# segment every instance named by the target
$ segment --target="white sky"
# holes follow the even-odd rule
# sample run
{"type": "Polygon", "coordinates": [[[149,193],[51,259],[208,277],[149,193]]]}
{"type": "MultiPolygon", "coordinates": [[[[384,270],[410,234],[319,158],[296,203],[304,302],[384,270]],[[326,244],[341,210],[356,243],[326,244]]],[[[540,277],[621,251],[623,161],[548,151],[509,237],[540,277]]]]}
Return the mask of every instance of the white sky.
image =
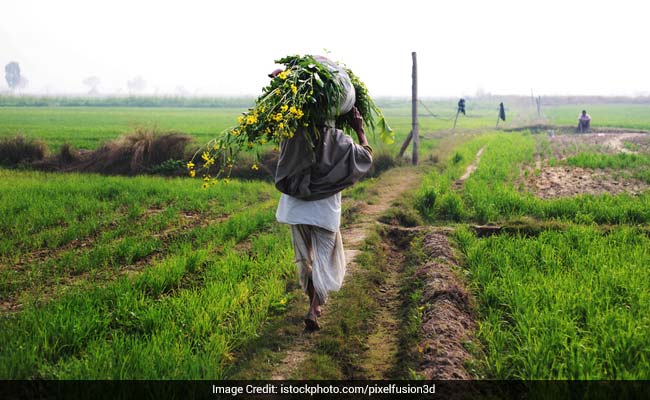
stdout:
{"type": "MultiPolygon", "coordinates": [[[[327,50],[331,59],[344,62],[367,83],[372,96],[409,96],[411,89],[411,51],[417,51],[420,96],[458,96],[475,94],[478,89],[497,94],[540,94],[633,95],[650,93],[649,7],[644,0],[591,1],[555,0],[377,1],[332,0],[328,1],[188,0],[179,1],[109,0],[18,0],[4,1],[0,9],[0,67],[17,60],[29,82],[29,91],[79,93],[89,90],[81,82],[91,74],[101,78],[100,93],[127,92],[126,81],[142,75],[147,84],[146,92],[173,93],[181,86],[193,94],[257,95],[268,81],[266,74],[276,68],[272,61],[288,54],[323,54],[327,50]]],[[[0,91],[8,88],[1,68],[0,91]]]]}

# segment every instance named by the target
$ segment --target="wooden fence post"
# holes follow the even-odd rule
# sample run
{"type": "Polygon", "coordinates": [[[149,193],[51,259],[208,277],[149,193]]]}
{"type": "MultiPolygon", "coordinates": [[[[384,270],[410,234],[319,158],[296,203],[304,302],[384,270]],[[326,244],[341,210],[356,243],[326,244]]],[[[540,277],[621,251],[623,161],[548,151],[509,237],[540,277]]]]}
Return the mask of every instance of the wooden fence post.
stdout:
{"type": "Polygon", "coordinates": [[[413,67],[412,68],[412,127],[411,134],[413,143],[412,164],[417,166],[418,162],[419,140],[419,127],[418,123],[417,100],[417,61],[416,52],[412,52],[413,67]]]}

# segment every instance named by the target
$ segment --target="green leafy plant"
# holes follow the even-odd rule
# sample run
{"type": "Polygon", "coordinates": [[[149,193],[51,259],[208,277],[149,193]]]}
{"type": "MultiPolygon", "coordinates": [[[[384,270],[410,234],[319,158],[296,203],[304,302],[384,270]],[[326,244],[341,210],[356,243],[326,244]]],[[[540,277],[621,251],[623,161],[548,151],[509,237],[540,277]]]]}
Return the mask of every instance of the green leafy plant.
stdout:
{"type": "MultiPolygon", "coordinates": [[[[337,117],[344,90],[343,86],[337,77],[338,71],[334,71],[310,55],[301,56],[293,55],[275,61],[287,67],[274,77],[255,102],[255,106],[239,116],[237,126],[227,130],[201,148],[187,165],[190,176],[195,177],[197,169],[203,172],[204,188],[217,182],[210,173],[216,170],[217,177],[232,170],[238,152],[242,150],[252,151],[259,156],[261,147],[269,143],[278,145],[284,140],[292,138],[296,134],[303,134],[308,142],[314,144],[318,138],[318,127],[329,120],[336,120],[338,126],[348,131],[352,130],[351,119],[346,115],[337,117]],[[193,161],[201,153],[200,167],[193,161]]],[[[367,88],[351,70],[345,69],[355,89],[355,103],[368,128],[380,131],[380,137],[387,143],[391,143],[393,139],[392,129],[388,126],[382,113],[368,94],[367,88]]],[[[252,169],[258,169],[257,163],[253,163],[252,169]]]]}

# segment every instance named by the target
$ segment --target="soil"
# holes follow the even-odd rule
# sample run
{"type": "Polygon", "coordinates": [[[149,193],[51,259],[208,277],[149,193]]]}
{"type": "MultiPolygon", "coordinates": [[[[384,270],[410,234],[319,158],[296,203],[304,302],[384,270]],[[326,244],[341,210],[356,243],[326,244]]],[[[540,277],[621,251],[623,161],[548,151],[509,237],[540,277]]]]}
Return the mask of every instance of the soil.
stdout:
{"type": "Polygon", "coordinates": [[[532,175],[525,183],[526,189],[541,198],[546,199],[584,194],[617,194],[625,192],[636,196],[650,187],[646,182],[631,178],[617,177],[610,171],[586,169],[575,167],[555,167],[543,166],[538,175],[532,175]]]}
{"type": "MultiPolygon", "coordinates": [[[[534,167],[530,166],[525,167],[528,171],[528,177],[521,181],[525,189],[541,198],[545,199],[584,194],[611,194],[628,193],[632,195],[637,195],[650,188],[648,184],[640,180],[629,177],[623,172],[617,171],[564,166],[548,166],[548,159],[542,159],[538,157],[534,167]]],[[[561,161],[574,154],[584,151],[592,151],[610,154],[646,152],[650,152],[650,134],[638,132],[630,132],[618,133],[601,133],[561,135],[549,137],[551,151],[549,155],[561,161]]]]}
{"type": "Polygon", "coordinates": [[[564,159],[573,154],[583,151],[597,151],[612,154],[622,152],[630,153],[635,151],[626,147],[625,143],[629,143],[637,145],[641,148],[650,149],[650,134],[639,132],[626,132],[622,133],[612,132],[601,132],[603,133],[575,134],[560,135],[549,137],[549,142],[552,152],[552,156],[558,159],[564,159]]]}
{"type": "Polygon", "coordinates": [[[425,283],[421,304],[425,309],[422,321],[421,334],[422,339],[418,345],[418,350],[424,354],[419,373],[427,379],[439,380],[458,379],[473,379],[472,374],[465,369],[473,357],[463,344],[474,341],[474,332],[476,328],[475,307],[472,296],[454,270],[459,267],[447,237],[449,231],[439,228],[424,237],[425,250],[432,261],[418,268],[415,275],[425,283]]]}
{"type": "Polygon", "coordinates": [[[478,167],[480,160],[485,148],[481,148],[477,153],[475,159],[466,169],[463,174],[459,179],[454,182],[454,189],[459,190],[463,184],[471,175],[478,167]]]}

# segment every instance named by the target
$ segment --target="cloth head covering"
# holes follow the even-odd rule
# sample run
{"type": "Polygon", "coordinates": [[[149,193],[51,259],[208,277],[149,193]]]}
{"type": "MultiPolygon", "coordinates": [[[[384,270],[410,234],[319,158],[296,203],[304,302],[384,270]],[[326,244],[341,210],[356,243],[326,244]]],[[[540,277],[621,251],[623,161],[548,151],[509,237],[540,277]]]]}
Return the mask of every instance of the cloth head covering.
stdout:
{"type": "Polygon", "coordinates": [[[332,72],[339,83],[341,84],[343,91],[340,102],[336,110],[333,110],[333,115],[337,116],[346,114],[351,110],[355,103],[356,99],[356,95],[354,87],[348,74],[345,69],[329,59],[323,56],[314,56],[314,59],[327,68],[332,72]]]}

